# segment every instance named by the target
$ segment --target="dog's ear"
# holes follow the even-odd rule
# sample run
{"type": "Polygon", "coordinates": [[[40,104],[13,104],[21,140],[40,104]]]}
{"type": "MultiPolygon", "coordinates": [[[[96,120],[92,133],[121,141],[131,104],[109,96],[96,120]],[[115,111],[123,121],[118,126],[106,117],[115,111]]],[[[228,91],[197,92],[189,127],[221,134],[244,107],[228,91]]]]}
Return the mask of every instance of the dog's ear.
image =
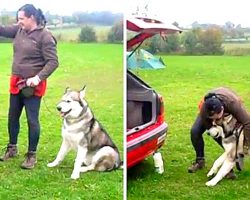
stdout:
{"type": "Polygon", "coordinates": [[[79,91],[80,95],[80,99],[83,99],[85,97],[86,89],[86,85],[79,91]]]}
{"type": "Polygon", "coordinates": [[[70,91],[71,91],[70,87],[67,87],[65,90],[65,94],[70,91]]]}

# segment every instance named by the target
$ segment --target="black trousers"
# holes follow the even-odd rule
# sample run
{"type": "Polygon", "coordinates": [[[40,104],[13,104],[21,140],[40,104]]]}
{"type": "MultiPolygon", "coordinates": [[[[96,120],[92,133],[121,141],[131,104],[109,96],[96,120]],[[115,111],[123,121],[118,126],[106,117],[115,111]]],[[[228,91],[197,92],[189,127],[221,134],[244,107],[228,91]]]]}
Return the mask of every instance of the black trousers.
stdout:
{"type": "Polygon", "coordinates": [[[27,121],[28,125],[28,138],[29,140],[28,151],[36,151],[39,140],[40,134],[39,112],[40,109],[41,97],[34,96],[28,97],[24,97],[21,93],[16,95],[10,94],[9,107],[8,121],[9,143],[12,144],[17,144],[19,131],[20,131],[20,118],[23,108],[25,108],[27,121]]]}
{"type": "MultiPolygon", "coordinates": [[[[191,129],[191,141],[196,153],[196,158],[197,160],[206,158],[205,157],[204,150],[204,146],[203,133],[210,128],[211,128],[212,124],[211,122],[204,123],[201,119],[200,115],[198,115],[191,129]]],[[[215,141],[221,146],[222,146],[222,143],[221,138],[214,138],[215,141]]]]}

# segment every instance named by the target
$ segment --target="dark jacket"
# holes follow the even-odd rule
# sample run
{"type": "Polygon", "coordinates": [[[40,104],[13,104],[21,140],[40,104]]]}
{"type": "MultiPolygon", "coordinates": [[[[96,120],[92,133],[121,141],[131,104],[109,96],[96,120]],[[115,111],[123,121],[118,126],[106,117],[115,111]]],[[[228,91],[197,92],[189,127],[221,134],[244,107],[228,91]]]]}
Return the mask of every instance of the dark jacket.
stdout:
{"type": "Polygon", "coordinates": [[[36,29],[28,33],[16,25],[11,26],[5,26],[7,27],[0,26],[0,36],[8,37],[9,38],[13,38],[13,49],[14,51],[12,69],[12,74],[25,78],[34,77],[32,76],[38,75],[41,80],[47,79],[53,72],[58,66],[58,60],[56,46],[56,41],[50,32],[45,28],[40,26],[36,29]]]}
{"type": "MultiPolygon", "coordinates": [[[[250,146],[250,116],[246,109],[242,103],[241,99],[236,94],[236,93],[229,89],[224,87],[219,87],[208,92],[211,93],[215,93],[218,98],[220,99],[223,104],[224,108],[224,113],[231,114],[235,117],[238,122],[244,125],[244,131],[245,141],[247,146],[250,146]]],[[[207,116],[205,112],[204,106],[202,106],[200,113],[201,116],[204,123],[209,123],[212,121],[208,119],[207,120],[207,116]]]]}

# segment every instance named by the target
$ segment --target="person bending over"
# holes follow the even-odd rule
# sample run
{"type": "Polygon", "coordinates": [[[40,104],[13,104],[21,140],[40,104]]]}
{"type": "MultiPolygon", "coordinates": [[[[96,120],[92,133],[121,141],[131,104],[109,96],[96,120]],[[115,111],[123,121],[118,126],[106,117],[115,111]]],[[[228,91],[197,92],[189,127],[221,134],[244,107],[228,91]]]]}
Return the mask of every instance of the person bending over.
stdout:
{"type": "MultiPolygon", "coordinates": [[[[196,154],[196,158],[194,163],[188,168],[188,173],[193,173],[205,167],[204,142],[203,137],[203,133],[211,127],[213,123],[220,124],[223,119],[223,117],[232,114],[235,119],[244,126],[244,146],[249,149],[250,145],[250,116],[243,104],[239,96],[235,92],[228,88],[221,87],[212,90],[208,92],[202,100],[199,106],[200,111],[191,129],[191,141],[196,154]]],[[[232,170],[228,175],[228,178],[236,178],[232,170]]],[[[216,139],[216,141],[221,145],[221,138],[216,139]]],[[[243,162],[243,160],[240,161],[243,162]]]]}

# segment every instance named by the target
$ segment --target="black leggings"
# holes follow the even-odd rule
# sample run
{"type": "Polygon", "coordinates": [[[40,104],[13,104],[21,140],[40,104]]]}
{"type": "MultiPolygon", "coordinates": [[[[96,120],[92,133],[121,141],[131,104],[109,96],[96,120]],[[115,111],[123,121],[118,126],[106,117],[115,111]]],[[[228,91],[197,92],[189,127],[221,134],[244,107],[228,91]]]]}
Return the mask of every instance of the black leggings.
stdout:
{"type": "Polygon", "coordinates": [[[20,118],[22,111],[23,107],[25,107],[26,114],[28,125],[28,130],[29,142],[28,151],[36,151],[39,140],[40,134],[39,113],[40,107],[41,97],[33,96],[29,97],[25,97],[21,94],[17,94],[17,95],[10,94],[8,121],[9,143],[12,144],[17,144],[18,136],[20,129],[20,118]]]}
{"type": "MultiPolygon", "coordinates": [[[[206,125],[202,122],[200,115],[198,115],[191,129],[191,138],[192,144],[195,150],[196,154],[196,158],[197,160],[206,158],[205,157],[204,152],[204,146],[203,133],[211,127],[208,122],[206,125]]],[[[222,145],[221,138],[219,138],[214,140],[217,142],[221,147],[222,145]]]]}

